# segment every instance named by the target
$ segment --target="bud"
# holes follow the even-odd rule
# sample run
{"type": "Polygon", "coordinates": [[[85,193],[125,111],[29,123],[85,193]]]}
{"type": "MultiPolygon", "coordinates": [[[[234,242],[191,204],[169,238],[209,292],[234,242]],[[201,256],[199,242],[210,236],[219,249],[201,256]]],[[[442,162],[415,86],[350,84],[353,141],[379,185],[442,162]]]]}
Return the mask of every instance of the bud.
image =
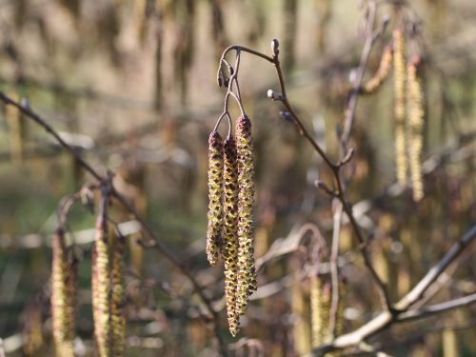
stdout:
{"type": "Polygon", "coordinates": [[[279,42],[276,38],[271,41],[271,48],[272,52],[275,57],[279,55],[279,42]]]}

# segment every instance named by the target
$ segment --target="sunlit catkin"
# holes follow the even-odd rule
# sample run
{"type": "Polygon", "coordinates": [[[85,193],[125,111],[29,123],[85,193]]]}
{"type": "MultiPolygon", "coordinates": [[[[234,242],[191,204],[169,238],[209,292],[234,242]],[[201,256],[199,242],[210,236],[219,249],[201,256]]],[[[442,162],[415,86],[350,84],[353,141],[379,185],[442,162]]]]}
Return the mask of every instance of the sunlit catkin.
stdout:
{"type": "Polygon", "coordinates": [[[206,245],[207,259],[211,265],[215,265],[218,261],[220,250],[221,239],[223,220],[222,204],[223,188],[223,148],[222,139],[220,135],[217,131],[213,131],[209,137],[209,147],[208,188],[208,196],[209,200],[208,213],[208,217],[207,240],[206,245]]]}
{"type": "Polygon", "coordinates": [[[238,253],[238,309],[241,314],[245,312],[248,298],[257,288],[254,260],[253,214],[253,209],[255,192],[254,181],[254,165],[252,141],[251,130],[251,120],[246,116],[241,116],[237,121],[236,126],[236,130],[238,161],[238,183],[239,187],[238,202],[238,240],[239,244],[238,253]]]}
{"type": "Polygon", "coordinates": [[[378,90],[388,76],[390,72],[392,65],[392,50],[391,46],[386,46],[382,54],[380,62],[379,67],[373,77],[371,78],[364,84],[363,89],[365,93],[372,93],[378,90]]]}
{"type": "Polygon", "coordinates": [[[237,333],[239,328],[239,321],[240,315],[237,306],[238,262],[238,187],[238,168],[236,142],[231,136],[224,142],[224,173],[223,177],[224,187],[224,245],[223,254],[225,270],[225,293],[228,322],[230,332],[234,337],[237,333]]]}
{"type": "Polygon", "coordinates": [[[407,84],[408,88],[408,105],[409,127],[409,159],[411,179],[413,190],[413,199],[416,201],[422,200],[424,193],[422,175],[422,169],[421,162],[423,143],[423,133],[422,133],[424,117],[423,100],[422,87],[417,72],[417,67],[415,63],[410,63],[408,66],[408,80],[407,84]]]}
{"type": "Polygon", "coordinates": [[[113,356],[123,356],[125,351],[125,344],[126,322],[123,306],[124,304],[124,284],[123,279],[124,273],[124,269],[123,265],[125,244],[124,238],[112,233],[111,238],[112,255],[111,260],[112,267],[111,272],[111,287],[112,291],[110,296],[111,300],[111,318],[112,352],[113,356]]]}
{"type": "Polygon", "coordinates": [[[76,286],[76,275],[75,270],[76,264],[69,259],[65,243],[64,231],[60,228],[55,231],[52,241],[52,265],[51,286],[52,290],[51,297],[52,323],[53,327],[52,329],[56,353],[57,356],[74,356],[75,320],[76,286]]]}
{"type": "Polygon", "coordinates": [[[408,167],[406,151],[406,124],[405,119],[406,115],[405,94],[406,73],[405,58],[405,42],[403,33],[401,29],[395,29],[393,33],[394,59],[394,107],[395,129],[395,155],[397,176],[397,180],[400,184],[405,185],[407,176],[408,167]]]}
{"type": "Polygon", "coordinates": [[[313,275],[310,280],[310,298],[311,316],[312,338],[312,346],[315,348],[326,342],[330,336],[329,325],[329,316],[331,297],[329,285],[323,285],[321,278],[313,275]]]}
{"type": "Polygon", "coordinates": [[[96,237],[92,257],[92,298],[94,325],[94,330],[99,357],[111,356],[111,307],[109,298],[111,277],[110,272],[111,265],[109,255],[109,239],[106,219],[101,213],[98,217],[96,225],[96,237]]]}

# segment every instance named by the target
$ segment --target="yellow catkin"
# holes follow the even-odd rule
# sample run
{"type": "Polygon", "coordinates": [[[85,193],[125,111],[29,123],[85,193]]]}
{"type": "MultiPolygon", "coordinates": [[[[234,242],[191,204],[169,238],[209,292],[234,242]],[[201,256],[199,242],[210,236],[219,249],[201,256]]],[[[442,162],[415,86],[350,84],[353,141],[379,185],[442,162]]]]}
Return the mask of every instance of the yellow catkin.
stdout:
{"type": "Polygon", "coordinates": [[[329,324],[331,297],[330,285],[323,285],[321,278],[313,275],[310,280],[310,296],[311,318],[312,344],[314,349],[324,343],[328,342],[330,335],[329,324]]]}
{"type": "MultiPolygon", "coordinates": [[[[20,164],[23,160],[24,151],[25,129],[24,119],[22,114],[20,110],[12,105],[7,105],[5,115],[8,123],[9,133],[9,142],[12,161],[13,163],[20,164]]],[[[18,95],[14,93],[10,96],[15,100],[19,100],[20,99],[18,95]]]]}
{"type": "Polygon", "coordinates": [[[365,93],[372,93],[379,89],[389,75],[392,65],[392,61],[393,55],[391,46],[386,46],[382,54],[380,62],[379,67],[373,77],[371,78],[364,84],[363,89],[365,93]]]}
{"type": "Polygon", "coordinates": [[[394,108],[395,130],[395,154],[396,162],[397,180],[400,184],[405,185],[407,177],[408,165],[406,151],[406,124],[405,120],[406,116],[405,93],[406,86],[405,45],[404,35],[401,29],[396,29],[393,31],[394,61],[394,108]]]}
{"type": "Polygon", "coordinates": [[[68,257],[65,241],[64,232],[62,229],[58,229],[55,233],[52,240],[52,269],[51,284],[52,290],[51,301],[53,333],[56,353],[57,356],[74,356],[75,320],[76,284],[75,264],[68,257]]]}
{"type": "Polygon", "coordinates": [[[421,166],[423,142],[423,133],[422,133],[424,118],[422,86],[417,73],[417,67],[415,63],[408,64],[408,94],[409,136],[409,160],[412,186],[413,188],[413,198],[416,202],[423,198],[424,192],[422,176],[422,166],[421,166]]]}
{"type": "Polygon", "coordinates": [[[208,208],[208,222],[206,248],[207,258],[211,265],[215,265],[219,258],[223,218],[222,206],[223,186],[223,148],[222,139],[220,135],[217,131],[213,131],[209,137],[209,147],[208,188],[209,205],[208,208]]]}
{"type": "Polygon", "coordinates": [[[240,313],[244,314],[246,309],[248,297],[257,289],[254,255],[253,214],[253,209],[255,192],[254,179],[254,164],[251,131],[251,120],[246,116],[242,116],[237,120],[236,127],[238,161],[238,183],[239,187],[238,202],[238,240],[239,244],[238,255],[238,300],[237,305],[240,313]]]}
{"type": "Polygon", "coordinates": [[[311,320],[312,346],[314,348],[318,347],[322,343],[320,331],[321,331],[321,324],[320,326],[322,320],[321,316],[322,312],[322,290],[321,281],[318,277],[313,274],[310,279],[310,298],[311,320]]]}
{"type": "Polygon", "coordinates": [[[92,271],[92,285],[93,307],[94,329],[98,353],[100,357],[111,356],[111,309],[109,296],[110,290],[110,270],[111,266],[109,254],[109,241],[107,231],[107,223],[102,215],[97,218],[96,231],[96,237],[93,250],[92,261],[93,266],[92,271]]]}
{"type": "Polygon", "coordinates": [[[230,332],[234,337],[238,332],[240,315],[237,306],[238,262],[238,234],[237,230],[238,220],[238,178],[237,155],[236,142],[231,136],[224,142],[224,173],[223,177],[224,187],[224,245],[223,254],[225,269],[225,293],[228,322],[230,332]]]}
{"type": "Polygon", "coordinates": [[[123,262],[125,245],[124,238],[114,234],[111,237],[111,245],[113,248],[111,260],[112,267],[111,272],[111,323],[112,345],[112,352],[113,356],[123,356],[125,351],[126,320],[123,307],[124,303],[124,284],[123,280],[124,272],[123,262]]]}

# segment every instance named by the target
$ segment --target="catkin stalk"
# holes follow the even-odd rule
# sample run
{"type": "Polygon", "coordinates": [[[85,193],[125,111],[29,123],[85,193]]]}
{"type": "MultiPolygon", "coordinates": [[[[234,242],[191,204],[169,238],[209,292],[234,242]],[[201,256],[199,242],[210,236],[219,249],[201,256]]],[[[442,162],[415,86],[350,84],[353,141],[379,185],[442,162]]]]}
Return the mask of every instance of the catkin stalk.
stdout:
{"type": "Polygon", "coordinates": [[[55,233],[52,240],[52,248],[53,252],[51,285],[52,289],[51,302],[52,313],[53,335],[56,353],[57,356],[74,356],[75,320],[76,286],[76,277],[75,270],[76,264],[69,260],[65,243],[64,231],[59,228],[55,233]]]}
{"type": "Polygon", "coordinates": [[[417,75],[417,68],[415,63],[408,64],[408,97],[409,119],[409,158],[411,179],[413,190],[413,197],[414,201],[418,201],[422,199],[424,194],[422,172],[421,160],[423,144],[423,135],[422,131],[424,118],[423,99],[422,89],[420,81],[417,75]]]}
{"type": "Polygon", "coordinates": [[[406,69],[405,62],[405,43],[403,33],[401,29],[396,29],[393,33],[394,59],[394,108],[395,130],[395,153],[396,161],[397,181],[402,185],[406,184],[408,165],[406,151],[406,130],[405,113],[406,115],[405,96],[406,69]]]}
{"type": "Polygon", "coordinates": [[[241,314],[245,313],[248,298],[257,288],[256,275],[254,261],[253,211],[255,191],[254,182],[254,167],[253,152],[251,132],[251,120],[246,116],[242,116],[237,120],[236,127],[238,161],[238,182],[239,186],[238,203],[238,239],[239,243],[238,254],[238,309],[241,314]]]}
{"type": "Polygon", "coordinates": [[[234,337],[238,332],[240,315],[237,306],[238,262],[238,168],[236,142],[231,136],[224,142],[224,173],[223,177],[224,185],[224,244],[223,254],[225,270],[225,293],[228,322],[230,332],[234,337]]]}
{"type": "Polygon", "coordinates": [[[223,189],[223,146],[221,136],[217,131],[213,131],[209,137],[209,149],[208,186],[209,207],[208,205],[208,222],[206,248],[207,258],[211,265],[215,265],[219,258],[223,220],[223,209],[222,205],[223,189]]]}

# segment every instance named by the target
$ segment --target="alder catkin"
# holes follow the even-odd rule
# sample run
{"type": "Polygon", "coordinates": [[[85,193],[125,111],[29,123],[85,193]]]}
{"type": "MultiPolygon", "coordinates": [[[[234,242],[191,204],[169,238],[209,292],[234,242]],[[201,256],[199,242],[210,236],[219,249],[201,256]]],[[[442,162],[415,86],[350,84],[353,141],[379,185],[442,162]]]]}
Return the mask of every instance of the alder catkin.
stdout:
{"type": "Polygon", "coordinates": [[[396,29],[393,31],[394,61],[394,108],[395,130],[395,151],[397,178],[398,183],[405,186],[407,177],[408,165],[406,151],[406,121],[405,90],[406,76],[405,53],[405,42],[403,33],[401,29],[396,29]]]}
{"type": "Polygon", "coordinates": [[[251,120],[246,116],[241,116],[237,121],[236,126],[236,130],[238,161],[238,183],[239,187],[238,202],[238,261],[238,309],[240,314],[244,314],[247,304],[247,299],[257,288],[254,260],[253,214],[253,209],[255,192],[254,181],[254,164],[251,131],[251,120]]]}
{"type": "Polygon", "coordinates": [[[109,248],[107,222],[101,213],[98,217],[96,225],[96,237],[92,257],[92,297],[94,325],[94,330],[99,357],[111,356],[111,309],[109,296],[110,292],[110,270],[111,266],[109,254],[109,248]]]}
{"type": "Polygon", "coordinates": [[[413,197],[414,201],[419,201],[423,198],[424,192],[423,185],[421,161],[423,144],[423,133],[422,133],[424,117],[423,98],[421,83],[417,74],[417,67],[415,63],[410,63],[408,66],[408,95],[409,137],[409,159],[411,180],[413,191],[413,197]]]}
{"type": "Polygon", "coordinates": [[[392,65],[392,59],[393,55],[391,46],[386,46],[382,54],[380,62],[379,67],[373,77],[366,82],[363,87],[364,93],[372,93],[376,91],[381,86],[388,76],[390,72],[392,65]]]}
{"type": "Polygon", "coordinates": [[[52,240],[52,267],[51,286],[52,290],[51,297],[52,321],[53,328],[52,329],[56,353],[57,356],[74,357],[75,320],[76,286],[76,264],[69,259],[65,243],[64,231],[59,227],[55,233],[52,240]]]}
{"type": "Polygon", "coordinates": [[[237,306],[238,263],[238,168],[236,142],[233,137],[229,137],[224,144],[224,173],[223,178],[224,186],[224,243],[223,254],[225,270],[224,269],[225,279],[225,296],[229,330],[232,335],[236,337],[239,327],[239,321],[240,315],[237,306]]]}
{"type": "Polygon", "coordinates": [[[112,352],[113,356],[123,356],[125,351],[126,320],[123,307],[124,303],[124,281],[123,283],[124,269],[123,265],[125,244],[124,238],[112,233],[111,238],[112,255],[111,260],[112,265],[111,274],[111,323],[112,345],[112,352]]]}
{"type": "Polygon", "coordinates": [[[211,265],[215,265],[218,261],[220,250],[223,219],[222,205],[223,187],[223,150],[222,139],[220,135],[217,131],[213,131],[209,137],[209,145],[208,188],[209,203],[208,210],[208,221],[206,246],[207,258],[211,265]]]}
{"type": "Polygon", "coordinates": [[[310,297],[311,319],[312,343],[313,348],[315,348],[326,342],[329,338],[330,334],[329,327],[329,317],[331,301],[331,293],[329,284],[323,285],[320,277],[313,275],[310,280],[310,297]]]}

